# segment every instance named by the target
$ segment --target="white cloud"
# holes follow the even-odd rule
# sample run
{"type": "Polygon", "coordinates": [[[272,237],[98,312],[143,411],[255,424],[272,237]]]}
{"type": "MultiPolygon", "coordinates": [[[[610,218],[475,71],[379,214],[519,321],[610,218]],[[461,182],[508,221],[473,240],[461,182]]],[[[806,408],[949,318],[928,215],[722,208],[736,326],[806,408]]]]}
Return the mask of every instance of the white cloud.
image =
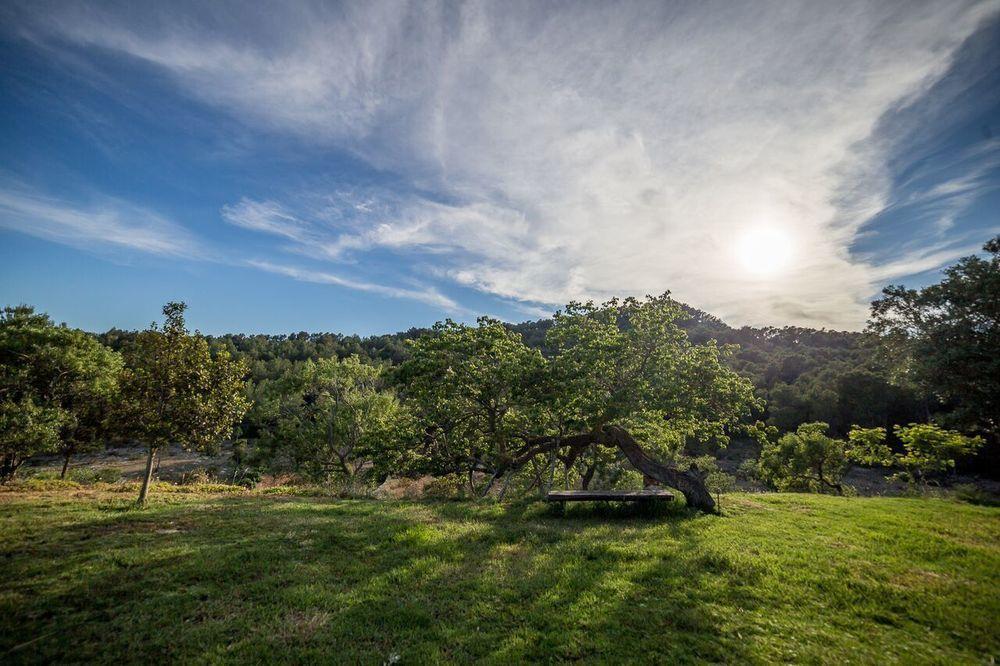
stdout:
{"type": "Polygon", "coordinates": [[[307,224],[284,209],[280,204],[270,201],[257,202],[243,197],[237,204],[223,206],[221,213],[224,219],[231,224],[255,231],[273,234],[285,237],[292,240],[303,242],[309,238],[309,229],[307,224]]]}
{"type": "MultiPolygon", "coordinates": [[[[864,321],[867,299],[887,272],[848,252],[864,221],[889,202],[886,145],[872,135],[884,113],[916,99],[945,72],[958,45],[1000,6],[997,2],[905,2],[783,3],[574,3],[558,7],[537,3],[358,3],[339,6],[299,4],[284,11],[208,9],[180,18],[174,7],[133,22],[81,4],[46,13],[46,28],[73,42],[122,52],[166,70],[189,93],[254,124],[347,150],[440,196],[438,202],[416,196],[399,197],[387,211],[375,200],[355,207],[349,225],[282,212],[295,206],[245,200],[223,210],[229,222],[282,236],[336,261],[375,249],[425,254],[450,280],[507,298],[553,304],[576,298],[661,292],[669,287],[678,298],[737,323],[779,323],[856,327],[864,321]],[[736,262],[736,238],[749,226],[776,227],[794,239],[796,251],[787,271],[774,280],[753,279],[736,262]]],[[[927,252],[918,265],[946,254],[927,252]]]]}
{"type": "Polygon", "coordinates": [[[876,279],[881,282],[899,279],[906,276],[913,275],[936,269],[960,258],[978,253],[982,250],[982,242],[972,244],[966,244],[939,250],[935,249],[913,251],[894,261],[879,266],[873,269],[876,279]]]}
{"type": "Polygon", "coordinates": [[[275,264],[265,261],[247,261],[246,265],[269,272],[286,276],[304,282],[334,285],[395,298],[401,298],[418,301],[451,312],[465,312],[462,308],[454,301],[430,287],[419,289],[398,288],[346,278],[322,271],[315,271],[289,266],[275,264]]]}
{"type": "Polygon", "coordinates": [[[205,259],[205,252],[198,242],[184,227],[149,210],[115,198],[101,197],[88,204],[69,202],[47,196],[27,188],[8,187],[0,190],[0,227],[17,231],[56,242],[86,249],[128,249],[157,255],[197,259],[205,259]]]}
{"type": "MultiPolygon", "coordinates": [[[[84,249],[97,251],[126,250],[162,256],[247,266],[302,281],[339,286],[350,289],[421,302],[454,313],[466,313],[456,302],[431,287],[401,288],[260,261],[241,261],[211,250],[182,226],[152,211],[118,199],[102,197],[89,204],[65,201],[46,196],[28,188],[9,187],[0,191],[0,227],[84,249]]],[[[237,225],[305,242],[307,232],[302,223],[275,204],[245,200],[224,210],[227,220],[237,225]]]]}

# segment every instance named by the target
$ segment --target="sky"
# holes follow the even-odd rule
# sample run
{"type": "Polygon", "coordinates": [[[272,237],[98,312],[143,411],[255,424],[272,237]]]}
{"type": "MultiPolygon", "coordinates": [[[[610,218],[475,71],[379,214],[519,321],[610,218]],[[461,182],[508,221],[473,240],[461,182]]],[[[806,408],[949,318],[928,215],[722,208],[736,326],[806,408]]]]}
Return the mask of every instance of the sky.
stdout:
{"type": "Polygon", "coordinates": [[[664,293],[737,325],[795,325],[857,330],[864,326],[869,303],[887,283],[921,286],[940,279],[940,270],[1000,231],[1000,0],[921,2],[470,2],[19,2],[0,5],[0,304],[29,303],[74,326],[96,331],[147,326],[167,300],[187,301],[189,323],[206,333],[324,331],[371,334],[487,315],[515,322],[546,316],[568,301],[664,293]]]}

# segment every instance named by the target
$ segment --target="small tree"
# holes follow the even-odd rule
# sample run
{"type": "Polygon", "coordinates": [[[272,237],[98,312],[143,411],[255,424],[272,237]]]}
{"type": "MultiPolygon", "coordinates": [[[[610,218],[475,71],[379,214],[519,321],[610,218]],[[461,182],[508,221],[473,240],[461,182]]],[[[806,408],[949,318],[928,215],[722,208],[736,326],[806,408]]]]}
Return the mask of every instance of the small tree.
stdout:
{"type": "Polygon", "coordinates": [[[983,445],[983,439],[979,437],[968,437],[958,432],[944,429],[934,424],[911,424],[905,427],[897,426],[894,432],[903,445],[904,453],[896,454],[893,459],[895,463],[904,469],[903,476],[908,483],[921,485],[926,488],[928,477],[954,469],[957,458],[972,454],[983,445]]]}
{"type": "Polygon", "coordinates": [[[424,445],[431,467],[438,472],[464,471],[473,494],[485,494],[503,471],[515,445],[520,443],[515,437],[529,429],[527,422],[532,415],[532,396],[543,360],[540,353],[525,346],[519,334],[509,330],[499,321],[485,317],[479,319],[475,327],[448,321],[436,324],[431,334],[411,342],[411,358],[402,368],[401,375],[406,385],[406,395],[420,417],[424,428],[424,445]],[[482,488],[476,489],[474,479],[477,472],[489,474],[489,480],[482,488]]]}
{"type": "Polygon", "coordinates": [[[25,460],[34,455],[54,451],[59,444],[59,431],[66,418],[66,414],[62,409],[41,407],[34,403],[29,396],[17,402],[6,400],[0,401],[0,483],[5,483],[11,480],[25,460]]]}
{"type": "Polygon", "coordinates": [[[846,442],[827,436],[828,424],[821,422],[801,424],[794,433],[787,433],[776,441],[764,443],[758,466],[758,473],[762,480],[781,490],[801,490],[812,491],[835,490],[839,495],[843,493],[842,478],[847,466],[846,442]]]}
{"type": "Polygon", "coordinates": [[[277,389],[283,393],[272,423],[267,426],[261,446],[273,456],[286,453],[312,476],[321,480],[337,475],[352,484],[367,466],[377,467],[384,471],[397,457],[395,444],[399,439],[398,426],[406,419],[395,393],[387,387],[384,367],[364,363],[355,355],[342,360],[334,358],[305,362],[288,372],[278,383],[277,389]]]}
{"type": "Polygon", "coordinates": [[[64,457],[63,476],[73,453],[83,448],[99,446],[104,437],[107,407],[116,390],[121,364],[120,356],[102,345],[92,336],[82,331],[54,324],[47,315],[38,313],[28,306],[5,307],[0,314],[0,400],[6,429],[0,435],[5,442],[5,467],[10,478],[29,456],[38,453],[58,451],[64,457]],[[50,436],[51,427],[58,426],[55,439],[50,436]]]}
{"type": "Polygon", "coordinates": [[[707,489],[716,495],[716,501],[718,507],[721,512],[721,494],[732,492],[737,489],[736,480],[734,476],[716,469],[707,473],[705,481],[707,489]]]}
{"type": "Polygon", "coordinates": [[[145,504],[152,474],[154,458],[158,450],[172,443],[178,443],[188,449],[209,450],[227,437],[249,408],[249,401],[245,396],[244,381],[248,369],[242,361],[234,361],[224,350],[213,357],[206,340],[199,334],[189,335],[183,317],[186,307],[184,303],[171,302],[164,306],[165,323],[162,329],[153,324],[149,329],[140,333],[125,353],[125,365],[121,380],[122,397],[119,417],[123,434],[147,446],[147,464],[138,500],[139,505],[145,504]]]}

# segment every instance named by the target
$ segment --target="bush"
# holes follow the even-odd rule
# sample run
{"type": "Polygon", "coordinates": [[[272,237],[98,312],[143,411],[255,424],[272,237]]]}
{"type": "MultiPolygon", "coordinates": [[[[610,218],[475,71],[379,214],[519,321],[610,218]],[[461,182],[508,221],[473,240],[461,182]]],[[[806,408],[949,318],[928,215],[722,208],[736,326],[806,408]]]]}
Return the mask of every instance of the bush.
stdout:
{"type": "Polygon", "coordinates": [[[79,482],[68,480],[61,480],[57,478],[40,478],[37,476],[18,481],[13,482],[7,485],[11,490],[30,491],[44,491],[63,490],[78,489],[82,487],[79,482]]]}
{"type": "Polygon", "coordinates": [[[423,488],[423,497],[430,499],[441,499],[454,500],[463,498],[466,493],[466,485],[458,474],[451,474],[434,478],[425,484],[423,488]]]}
{"type": "Polygon", "coordinates": [[[168,483],[158,482],[155,485],[156,492],[182,494],[205,493],[242,493],[247,491],[243,487],[229,484],[196,482],[183,485],[177,485],[168,483]]]}
{"type": "Polygon", "coordinates": [[[61,480],[59,472],[54,470],[48,470],[32,469],[30,468],[25,470],[22,475],[24,479],[34,479],[42,481],[47,480],[61,480]]]}
{"type": "Polygon", "coordinates": [[[758,476],[764,482],[780,490],[820,492],[832,490],[843,495],[841,480],[847,466],[847,451],[845,442],[826,435],[828,424],[820,422],[801,424],[795,433],[787,433],[775,442],[766,442],[763,447],[757,467],[758,476]]]}
{"type": "Polygon", "coordinates": [[[255,488],[262,481],[262,475],[260,471],[254,468],[247,467],[245,468],[238,468],[234,471],[233,478],[233,483],[249,489],[255,488]]]}
{"type": "Polygon", "coordinates": [[[905,470],[899,476],[911,484],[918,484],[925,489],[930,476],[955,469],[956,458],[975,453],[984,441],[979,437],[967,437],[958,432],[944,429],[934,424],[911,424],[906,427],[897,426],[894,431],[904,447],[904,453],[895,455],[894,462],[905,470]]]}
{"type": "Polygon", "coordinates": [[[176,481],[179,485],[191,485],[211,483],[217,480],[217,475],[212,473],[212,468],[196,468],[189,470],[183,471],[177,476],[176,481]]]}

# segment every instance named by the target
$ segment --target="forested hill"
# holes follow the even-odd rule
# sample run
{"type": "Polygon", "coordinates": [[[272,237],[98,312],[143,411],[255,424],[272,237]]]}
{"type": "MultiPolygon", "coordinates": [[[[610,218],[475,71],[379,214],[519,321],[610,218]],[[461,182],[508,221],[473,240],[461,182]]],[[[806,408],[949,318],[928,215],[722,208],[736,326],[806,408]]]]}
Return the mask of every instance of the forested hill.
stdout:
{"type": "MultiPolygon", "coordinates": [[[[731,327],[708,313],[684,305],[688,317],[682,324],[694,342],[711,340],[740,346],[732,362],[741,373],[751,378],[767,401],[767,421],[783,430],[793,429],[800,423],[818,420],[828,422],[835,433],[844,435],[851,425],[875,426],[921,420],[928,407],[913,392],[891,384],[885,372],[879,368],[874,351],[861,333],[790,327],[777,328],[731,327]]],[[[408,357],[406,341],[429,331],[413,327],[405,332],[364,337],[334,333],[296,333],[285,335],[259,335],[231,334],[210,337],[211,344],[248,361],[254,382],[276,378],[297,362],[337,356],[341,358],[356,355],[397,365],[408,357]]],[[[544,348],[544,338],[552,322],[551,318],[511,325],[531,347],[544,348]]],[[[113,329],[99,336],[103,343],[120,350],[136,333],[113,329]]]]}

